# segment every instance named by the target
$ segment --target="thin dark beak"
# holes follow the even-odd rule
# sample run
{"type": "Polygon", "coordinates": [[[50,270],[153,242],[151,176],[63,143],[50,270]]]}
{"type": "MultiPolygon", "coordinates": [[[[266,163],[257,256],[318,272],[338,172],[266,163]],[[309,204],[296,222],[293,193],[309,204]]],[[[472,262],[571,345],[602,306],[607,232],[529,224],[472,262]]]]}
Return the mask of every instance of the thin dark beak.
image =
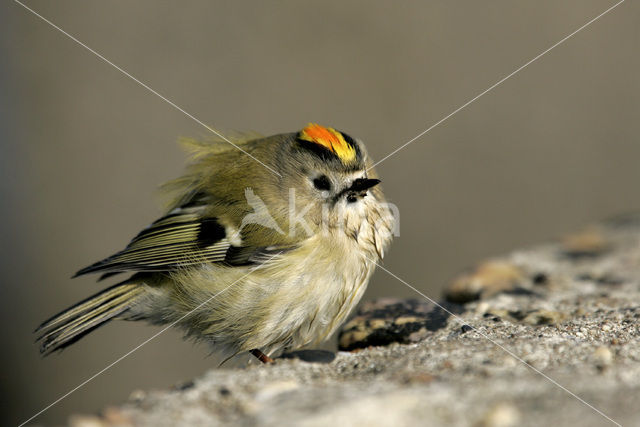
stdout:
{"type": "Polygon", "coordinates": [[[360,198],[365,197],[369,189],[377,185],[381,182],[379,179],[359,178],[354,180],[351,186],[345,189],[341,192],[335,197],[335,202],[341,197],[346,194],[346,200],[350,203],[356,202],[360,198]]]}
{"type": "Polygon", "coordinates": [[[359,178],[354,180],[351,187],[346,191],[356,193],[361,193],[377,185],[381,182],[379,179],[359,178]]]}

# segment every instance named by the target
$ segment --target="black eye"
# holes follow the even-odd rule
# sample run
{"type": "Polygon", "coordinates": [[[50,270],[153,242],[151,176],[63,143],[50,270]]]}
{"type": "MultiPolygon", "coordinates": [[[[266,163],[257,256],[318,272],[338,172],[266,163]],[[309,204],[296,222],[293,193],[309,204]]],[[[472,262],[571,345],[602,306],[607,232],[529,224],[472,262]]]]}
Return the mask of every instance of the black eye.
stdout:
{"type": "Polygon", "coordinates": [[[328,191],[331,190],[331,184],[327,176],[325,175],[321,175],[323,176],[318,177],[313,180],[313,184],[316,189],[324,191],[328,191]]]}

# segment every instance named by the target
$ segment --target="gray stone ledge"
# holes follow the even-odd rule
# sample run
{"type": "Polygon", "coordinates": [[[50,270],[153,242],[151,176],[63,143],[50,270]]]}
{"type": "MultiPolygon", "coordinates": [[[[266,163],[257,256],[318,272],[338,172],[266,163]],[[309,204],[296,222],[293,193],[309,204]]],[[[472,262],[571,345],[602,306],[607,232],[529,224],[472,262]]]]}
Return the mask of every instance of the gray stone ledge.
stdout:
{"type": "Polygon", "coordinates": [[[463,294],[456,319],[449,314],[437,327],[429,327],[429,314],[434,307],[420,300],[411,303],[389,299],[366,303],[358,316],[346,325],[340,342],[355,344],[353,352],[340,351],[331,363],[309,363],[294,359],[280,359],[273,365],[213,370],[174,390],[134,392],[127,403],[106,408],[100,415],[71,417],[72,426],[277,425],[369,425],[380,426],[451,425],[466,426],[613,425],[594,408],[622,425],[640,425],[640,220],[635,216],[586,229],[559,242],[520,250],[491,261],[496,268],[484,265],[454,280],[446,295],[452,300],[463,294]],[[370,335],[387,338],[384,346],[371,346],[370,335]],[[403,316],[396,304],[410,304],[413,311],[403,316]],[[396,311],[385,312],[385,307],[395,304],[396,311]]]}

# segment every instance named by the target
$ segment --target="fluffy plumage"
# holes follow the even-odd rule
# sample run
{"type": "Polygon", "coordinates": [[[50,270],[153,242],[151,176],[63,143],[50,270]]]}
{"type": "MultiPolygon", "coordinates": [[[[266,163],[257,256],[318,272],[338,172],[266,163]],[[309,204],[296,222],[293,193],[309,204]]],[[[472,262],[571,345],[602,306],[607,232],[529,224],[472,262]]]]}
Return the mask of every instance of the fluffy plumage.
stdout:
{"type": "Polygon", "coordinates": [[[282,176],[277,176],[250,157],[222,141],[185,141],[193,159],[184,176],[163,186],[171,199],[166,214],[139,233],[122,251],[80,270],[77,275],[100,272],[105,277],[130,271],[134,276],[45,321],[39,328],[42,353],[47,353],[66,346],[112,318],[135,320],[143,319],[155,324],[177,323],[189,336],[212,343],[215,349],[230,355],[258,348],[271,355],[285,349],[305,346],[325,339],[342,323],[361,297],[377,262],[390,243],[393,219],[372,172],[366,168],[371,163],[362,144],[333,129],[311,124],[300,132],[266,137],[236,137],[233,142],[282,176]]]}

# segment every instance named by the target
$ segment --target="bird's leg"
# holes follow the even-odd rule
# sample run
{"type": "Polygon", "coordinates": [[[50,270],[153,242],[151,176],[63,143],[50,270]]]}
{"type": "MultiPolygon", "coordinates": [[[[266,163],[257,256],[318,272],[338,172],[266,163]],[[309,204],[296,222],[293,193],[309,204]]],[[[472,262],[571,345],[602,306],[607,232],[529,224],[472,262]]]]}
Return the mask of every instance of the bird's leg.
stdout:
{"type": "Polygon", "coordinates": [[[261,350],[257,349],[252,349],[254,350],[250,350],[250,353],[263,363],[273,363],[275,359],[273,359],[262,352],[261,350]]]}

